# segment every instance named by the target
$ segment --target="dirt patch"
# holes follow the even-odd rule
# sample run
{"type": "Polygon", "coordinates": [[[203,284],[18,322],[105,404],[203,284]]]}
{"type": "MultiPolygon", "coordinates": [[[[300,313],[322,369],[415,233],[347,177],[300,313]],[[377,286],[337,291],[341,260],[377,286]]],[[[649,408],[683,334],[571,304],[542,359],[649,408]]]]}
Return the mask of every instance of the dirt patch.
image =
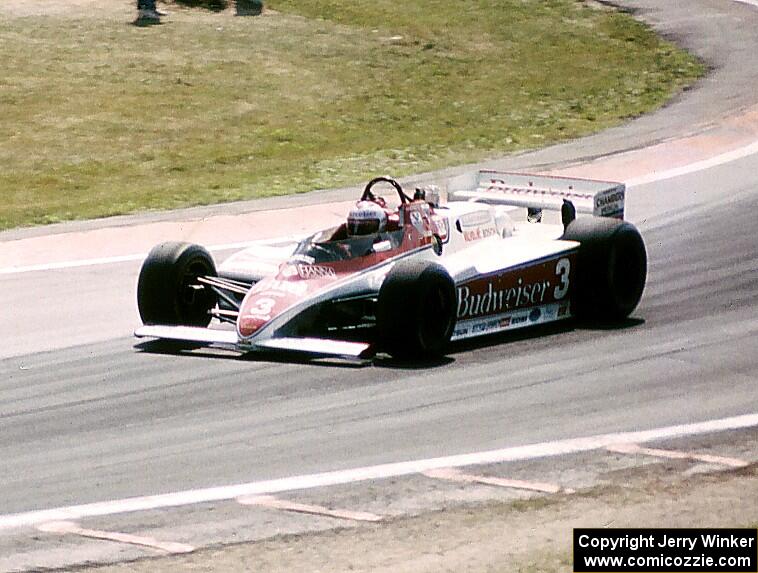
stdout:
{"type": "Polygon", "coordinates": [[[758,506],[745,501],[758,499],[758,464],[742,470],[688,477],[656,476],[639,477],[622,485],[604,486],[576,494],[541,498],[534,500],[463,507],[356,529],[335,530],[316,534],[282,537],[260,542],[207,550],[180,557],[152,559],[92,569],[100,573],[167,573],[173,571],[225,572],[251,570],[272,572],[309,571],[394,572],[501,572],[538,571],[546,573],[571,570],[571,550],[572,528],[579,527],[705,527],[755,526],[758,521],[758,506]]]}

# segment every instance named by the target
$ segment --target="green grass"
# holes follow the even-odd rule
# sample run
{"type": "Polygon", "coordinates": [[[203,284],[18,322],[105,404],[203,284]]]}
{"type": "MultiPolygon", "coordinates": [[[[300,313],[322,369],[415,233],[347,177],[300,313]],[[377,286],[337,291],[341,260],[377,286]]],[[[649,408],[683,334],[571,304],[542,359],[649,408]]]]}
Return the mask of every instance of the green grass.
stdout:
{"type": "Polygon", "coordinates": [[[465,3],[433,0],[270,0],[266,5],[278,12],[255,19],[178,9],[161,27],[136,28],[119,21],[88,18],[62,22],[51,18],[0,18],[0,194],[0,228],[228,201],[357,183],[383,172],[398,176],[539,146],[593,132],[654,109],[703,73],[703,66],[626,15],[571,0],[472,0],[465,3]]]}

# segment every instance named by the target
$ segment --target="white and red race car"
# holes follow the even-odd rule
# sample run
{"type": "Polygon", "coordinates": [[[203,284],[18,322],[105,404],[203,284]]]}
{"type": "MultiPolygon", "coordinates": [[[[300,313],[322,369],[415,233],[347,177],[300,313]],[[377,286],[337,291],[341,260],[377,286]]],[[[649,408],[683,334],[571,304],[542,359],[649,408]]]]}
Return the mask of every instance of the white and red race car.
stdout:
{"type": "Polygon", "coordinates": [[[143,263],[138,282],[138,307],[144,325],[134,332],[138,336],[223,346],[242,351],[287,351],[311,355],[365,358],[382,351],[401,359],[430,357],[444,353],[450,342],[574,317],[603,322],[623,320],[636,308],[646,283],[647,261],[645,245],[635,226],[623,221],[625,189],[623,184],[582,179],[480,171],[451,181],[448,201],[437,188],[419,189],[410,198],[396,181],[382,176],[369,182],[346,223],[276,247],[252,246],[228,258],[218,268],[205,248],[187,243],[163,243],[154,248],[143,263]],[[562,217],[552,225],[542,221],[542,209],[560,211],[562,217]],[[382,185],[398,196],[394,209],[377,192],[382,185]]]}

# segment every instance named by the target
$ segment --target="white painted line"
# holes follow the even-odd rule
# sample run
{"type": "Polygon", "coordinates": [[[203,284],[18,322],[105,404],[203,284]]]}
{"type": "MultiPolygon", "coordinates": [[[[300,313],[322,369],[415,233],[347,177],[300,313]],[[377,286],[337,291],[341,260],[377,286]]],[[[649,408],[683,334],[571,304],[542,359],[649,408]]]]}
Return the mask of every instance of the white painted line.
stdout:
{"type": "Polygon", "coordinates": [[[78,526],[76,523],[68,521],[60,521],[56,522],[50,522],[41,524],[38,528],[39,531],[64,535],[71,534],[91,538],[111,541],[128,544],[137,545],[159,550],[171,554],[177,554],[193,552],[195,548],[189,545],[172,542],[163,542],[150,537],[137,536],[128,534],[87,529],[78,526]]]}
{"type": "Polygon", "coordinates": [[[98,258],[84,259],[72,261],[66,261],[23,266],[16,266],[0,268],[0,275],[7,274],[16,274],[39,271],[45,271],[71,268],[112,264],[141,260],[147,255],[145,254],[135,254],[119,256],[98,258]]]}
{"type": "Polygon", "coordinates": [[[496,477],[465,474],[456,469],[450,468],[439,469],[423,472],[423,475],[435,479],[441,479],[461,483],[472,483],[505,488],[520,489],[554,494],[562,491],[566,493],[575,493],[574,489],[564,488],[558,485],[549,483],[518,480],[496,477]]]}
{"type": "Polygon", "coordinates": [[[321,515],[346,520],[376,522],[382,521],[383,517],[373,513],[357,511],[336,509],[332,509],[322,506],[306,504],[279,499],[273,496],[243,496],[237,498],[237,502],[244,505],[255,505],[273,509],[316,515],[321,515]]]}
{"type": "Polygon", "coordinates": [[[753,6],[757,8],[758,8],[758,0],[734,0],[734,1],[745,4],[753,6]]]}
{"type": "MultiPolygon", "coordinates": [[[[40,271],[46,271],[113,264],[143,260],[147,255],[147,253],[139,253],[119,256],[94,258],[55,262],[23,266],[16,266],[0,268],[0,275],[16,274],[40,271]]],[[[255,245],[267,245],[279,242],[279,240],[269,240],[265,241],[252,241],[215,245],[206,247],[209,251],[214,252],[227,250],[240,249],[255,245]]]]}
{"type": "Polygon", "coordinates": [[[157,509],[218,501],[227,501],[243,496],[271,494],[403,476],[448,467],[462,467],[570,454],[604,448],[619,443],[641,443],[657,440],[717,432],[758,426],[758,412],[740,416],[642,431],[607,434],[513,447],[496,450],[386,464],[255,482],[182,491],[157,495],[138,497],[5,515],[0,515],[0,529],[37,525],[48,521],[73,520],[81,518],[157,509]]]}
{"type": "Polygon", "coordinates": [[[671,450],[644,448],[636,444],[617,444],[607,447],[607,450],[616,453],[629,454],[633,455],[636,454],[673,459],[682,459],[738,468],[749,466],[749,462],[734,458],[701,454],[671,450]]]}
{"type": "Polygon", "coordinates": [[[758,153],[758,140],[748,145],[701,161],[668,170],[657,172],[627,180],[625,183],[628,187],[638,186],[669,179],[701,171],[715,167],[753,155],[758,153]]]}

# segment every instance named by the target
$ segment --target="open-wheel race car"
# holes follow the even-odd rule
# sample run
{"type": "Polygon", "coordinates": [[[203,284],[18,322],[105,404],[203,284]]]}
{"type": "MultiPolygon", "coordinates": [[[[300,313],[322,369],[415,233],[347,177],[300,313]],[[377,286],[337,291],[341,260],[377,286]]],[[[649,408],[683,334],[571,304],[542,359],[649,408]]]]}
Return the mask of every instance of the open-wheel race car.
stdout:
{"type": "Polygon", "coordinates": [[[623,220],[625,192],[624,184],[570,178],[481,171],[455,179],[444,193],[432,186],[408,196],[397,181],[383,176],[370,181],[344,223],[296,241],[285,241],[275,246],[252,246],[233,255],[218,266],[202,246],[172,241],[155,246],[144,262],[138,279],[138,309],[144,324],[135,331],[136,337],[149,337],[228,347],[241,351],[285,351],[310,355],[364,358],[383,351],[398,359],[427,358],[444,354],[450,342],[574,317],[595,322],[622,321],[637,307],[646,282],[647,260],[644,242],[636,228],[623,220]],[[543,210],[557,211],[554,225],[541,221],[543,210]],[[378,193],[381,188],[397,196],[394,206],[378,193]]]}

